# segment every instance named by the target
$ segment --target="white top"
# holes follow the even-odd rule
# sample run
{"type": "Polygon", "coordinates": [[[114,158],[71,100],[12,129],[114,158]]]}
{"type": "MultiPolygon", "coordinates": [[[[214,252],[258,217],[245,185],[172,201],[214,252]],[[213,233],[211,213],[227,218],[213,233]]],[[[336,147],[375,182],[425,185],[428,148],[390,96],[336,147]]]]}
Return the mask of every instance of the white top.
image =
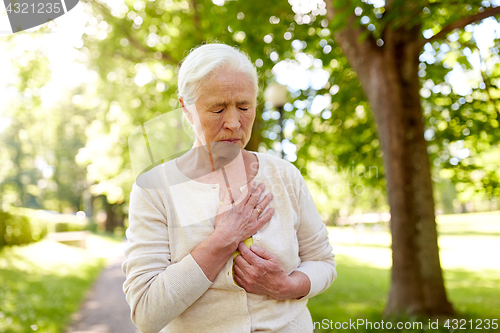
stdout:
{"type": "Polygon", "coordinates": [[[306,305],[308,299],[326,290],[336,277],[336,267],[326,228],[318,212],[303,178],[297,168],[287,161],[266,154],[254,153],[259,159],[259,170],[254,180],[267,186],[264,194],[271,192],[274,198],[268,206],[275,209],[274,215],[253,238],[254,245],[265,248],[278,257],[286,272],[300,271],[306,274],[312,283],[309,293],[299,300],[277,301],[269,297],[248,293],[232,281],[232,256],[212,283],[189,253],[199,244],[213,233],[215,217],[220,206],[219,195],[219,185],[202,183],[191,180],[181,173],[174,160],[162,164],[140,176],[132,189],[129,208],[129,227],[126,232],[128,243],[125,251],[126,259],[122,266],[127,278],[123,286],[131,311],[131,319],[143,333],[163,331],[180,333],[205,332],[313,332],[312,319],[306,305]]]}

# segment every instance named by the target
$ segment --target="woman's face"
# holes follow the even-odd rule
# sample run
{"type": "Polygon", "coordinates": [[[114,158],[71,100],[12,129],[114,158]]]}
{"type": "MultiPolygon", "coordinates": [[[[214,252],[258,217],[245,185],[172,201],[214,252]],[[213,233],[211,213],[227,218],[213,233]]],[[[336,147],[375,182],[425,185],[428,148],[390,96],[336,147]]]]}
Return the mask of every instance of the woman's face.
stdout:
{"type": "Polygon", "coordinates": [[[179,99],[189,120],[194,126],[196,134],[196,139],[195,146],[206,145],[207,142],[230,142],[236,144],[242,149],[246,146],[250,138],[256,110],[256,91],[252,80],[247,74],[240,72],[236,72],[225,69],[221,69],[211,76],[206,81],[202,83],[198,98],[194,105],[184,105],[182,97],[179,99]]]}

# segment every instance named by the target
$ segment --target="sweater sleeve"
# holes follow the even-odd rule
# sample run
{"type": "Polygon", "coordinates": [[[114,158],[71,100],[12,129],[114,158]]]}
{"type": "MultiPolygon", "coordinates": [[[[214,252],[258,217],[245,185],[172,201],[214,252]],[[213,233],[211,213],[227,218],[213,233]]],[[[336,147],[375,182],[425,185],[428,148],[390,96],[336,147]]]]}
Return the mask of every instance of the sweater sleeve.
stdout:
{"type": "Polygon", "coordinates": [[[302,298],[309,298],[319,294],[326,290],[332,283],[337,275],[336,268],[336,264],[329,241],[327,228],[323,222],[305,182],[301,174],[297,170],[300,181],[300,186],[298,198],[299,202],[299,226],[297,234],[299,249],[300,265],[294,270],[302,272],[307,275],[311,283],[310,292],[302,298]]]}
{"type": "Polygon", "coordinates": [[[167,223],[167,216],[158,190],[146,190],[134,184],[131,192],[129,210],[129,227],[126,232],[128,241],[125,253],[126,259],[122,266],[126,279],[123,286],[127,301],[131,308],[131,318],[135,325],[144,333],[157,333],[171,321],[183,312],[207,291],[212,284],[190,254],[185,257],[177,263],[171,264],[170,258],[169,237],[167,223]]]}

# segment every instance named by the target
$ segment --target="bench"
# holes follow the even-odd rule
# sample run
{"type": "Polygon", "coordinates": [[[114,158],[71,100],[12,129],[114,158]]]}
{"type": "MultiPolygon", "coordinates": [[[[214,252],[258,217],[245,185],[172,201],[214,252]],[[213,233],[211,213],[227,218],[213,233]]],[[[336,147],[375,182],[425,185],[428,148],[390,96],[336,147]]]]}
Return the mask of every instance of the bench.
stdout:
{"type": "Polygon", "coordinates": [[[80,247],[86,249],[86,239],[90,231],[73,231],[71,232],[64,232],[48,233],[47,238],[67,245],[80,247]]]}

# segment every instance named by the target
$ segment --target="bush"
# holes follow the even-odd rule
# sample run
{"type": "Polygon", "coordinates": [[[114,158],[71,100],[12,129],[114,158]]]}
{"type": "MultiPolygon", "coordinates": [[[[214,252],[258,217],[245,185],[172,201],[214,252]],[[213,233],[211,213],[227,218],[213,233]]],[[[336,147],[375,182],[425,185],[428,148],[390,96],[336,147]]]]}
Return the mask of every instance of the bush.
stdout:
{"type": "Polygon", "coordinates": [[[13,214],[20,215],[28,217],[31,221],[35,220],[45,225],[49,233],[55,232],[78,231],[82,231],[88,229],[89,218],[79,219],[73,214],[61,214],[57,212],[52,211],[29,209],[31,208],[15,207],[11,207],[9,211],[13,214]]]}
{"type": "Polygon", "coordinates": [[[38,219],[16,214],[0,211],[0,249],[6,246],[23,245],[38,241],[44,238],[47,233],[47,224],[38,219]]]}

